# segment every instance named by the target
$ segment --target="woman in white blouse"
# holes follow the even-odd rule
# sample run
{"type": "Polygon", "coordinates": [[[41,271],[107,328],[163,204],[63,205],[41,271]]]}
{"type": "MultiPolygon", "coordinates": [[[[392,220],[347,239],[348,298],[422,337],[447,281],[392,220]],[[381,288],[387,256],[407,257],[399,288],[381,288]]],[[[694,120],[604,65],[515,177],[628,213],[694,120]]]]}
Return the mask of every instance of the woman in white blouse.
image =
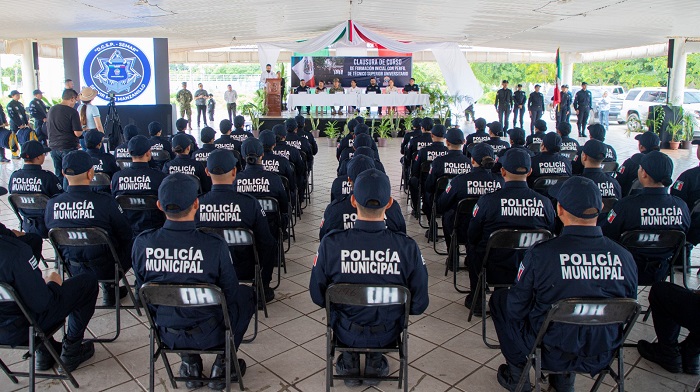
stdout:
{"type": "MultiPolygon", "coordinates": [[[[400,92],[398,88],[394,85],[394,83],[393,79],[390,79],[389,82],[388,86],[384,89],[384,94],[397,94],[400,92]]],[[[388,109],[388,113],[394,112],[395,114],[397,111],[397,107],[395,106],[390,106],[388,109]]]]}
{"type": "Polygon", "coordinates": [[[85,87],[81,89],[79,98],[82,103],[78,109],[80,116],[80,120],[83,132],[94,129],[96,129],[103,133],[105,132],[101,121],[99,109],[90,102],[97,96],[97,91],[94,89],[89,87],[85,87]]]}

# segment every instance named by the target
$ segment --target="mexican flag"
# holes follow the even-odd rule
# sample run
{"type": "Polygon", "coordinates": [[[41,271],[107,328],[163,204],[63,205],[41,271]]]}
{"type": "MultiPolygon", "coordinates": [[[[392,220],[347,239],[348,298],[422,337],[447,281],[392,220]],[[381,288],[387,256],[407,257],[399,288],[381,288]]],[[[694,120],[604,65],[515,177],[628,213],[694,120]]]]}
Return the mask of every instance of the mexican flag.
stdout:
{"type": "Polygon", "coordinates": [[[560,93],[561,79],[562,75],[561,74],[561,69],[560,52],[558,47],[556,54],[556,58],[555,62],[556,66],[556,76],[555,87],[553,97],[553,101],[552,105],[556,107],[560,103],[561,99],[560,93]]]}
{"type": "Polygon", "coordinates": [[[306,85],[310,87],[315,87],[313,58],[309,56],[304,56],[294,65],[292,67],[293,73],[294,71],[299,79],[303,79],[306,81],[306,85]]]}

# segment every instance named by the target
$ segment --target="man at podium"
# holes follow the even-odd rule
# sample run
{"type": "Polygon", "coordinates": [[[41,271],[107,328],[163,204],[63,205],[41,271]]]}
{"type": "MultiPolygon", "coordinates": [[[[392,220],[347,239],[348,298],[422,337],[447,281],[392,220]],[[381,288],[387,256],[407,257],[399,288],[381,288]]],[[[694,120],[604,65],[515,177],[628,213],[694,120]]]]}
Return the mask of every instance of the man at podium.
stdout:
{"type": "Polygon", "coordinates": [[[269,78],[276,78],[276,74],[272,71],[271,64],[266,64],[266,70],[261,73],[260,84],[260,88],[265,88],[266,80],[269,78]]]}

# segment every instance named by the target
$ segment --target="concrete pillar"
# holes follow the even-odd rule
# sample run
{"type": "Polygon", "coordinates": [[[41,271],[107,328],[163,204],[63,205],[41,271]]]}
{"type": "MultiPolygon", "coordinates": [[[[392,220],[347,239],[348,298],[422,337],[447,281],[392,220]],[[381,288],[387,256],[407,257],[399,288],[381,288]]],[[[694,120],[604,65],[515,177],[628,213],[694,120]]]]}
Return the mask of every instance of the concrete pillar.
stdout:
{"type": "MultiPolygon", "coordinates": [[[[677,37],[674,39],[673,50],[673,68],[670,69],[670,78],[668,88],[669,104],[673,106],[680,106],[683,102],[683,98],[686,78],[687,62],[686,39],[683,37],[677,37]]],[[[669,52],[672,50],[669,47],[669,52]]]]}
{"type": "Polygon", "coordinates": [[[575,54],[571,53],[560,53],[560,57],[562,69],[562,85],[567,85],[572,88],[573,78],[573,74],[575,54]]]}
{"type": "Polygon", "coordinates": [[[33,58],[32,41],[27,39],[28,40],[22,40],[21,47],[22,86],[23,101],[27,103],[33,98],[32,93],[37,87],[37,83],[38,83],[33,64],[33,58]]]}

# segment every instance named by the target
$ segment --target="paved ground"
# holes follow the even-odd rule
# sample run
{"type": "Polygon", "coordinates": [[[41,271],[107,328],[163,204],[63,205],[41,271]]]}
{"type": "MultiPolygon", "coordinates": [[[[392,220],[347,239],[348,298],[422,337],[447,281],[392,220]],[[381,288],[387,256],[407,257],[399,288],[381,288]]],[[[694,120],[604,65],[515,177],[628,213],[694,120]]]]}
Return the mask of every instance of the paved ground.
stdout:
{"type": "MultiPolygon", "coordinates": [[[[328,147],[325,139],[321,139],[315,169],[315,187],[310,204],[296,228],[297,241],[287,255],[288,271],[283,277],[276,299],[269,307],[269,319],[261,318],[261,331],[254,343],[241,345],[240,355],[249,365],[244,380],[248,391],[323,391],[325,375],[325,312],[311,302],[307,290],[311,264],[318,245],[318,228],[329,197],[330,184],[335,177],[336,162],[333,149],[328,147]]],[[[379,152],[392,180],[394,197],[399,201],[407,220],[408,232],[420,245],[428,265],[430,290],[430,305],[425,314],[411,318],[409,349],[409,383],[412,391],[502,391],[496,380],[496,369],[504,361],[499,351],[486,348],[480,338],[481,318],[467,323],[467,310],[463,305],[464,296],[453,290],[450,279],[444,276],[444,256],[436,255],[423,236],[425,230],[419,227],[416,220],[408,217],[405,194],[399,190],[398,140],[393,140],[379,152]]],[[[145,317],[137,317],[132,311],[122,311],[122,336],[114,343],[96,345],[96,356],[74,373],[83,391],[135,391],[148,389],[148,334],[145,317]]],[[[626,349],[625,354],[627,391],[694,391],[700,378],[686,375],[674,375],[639,357],[635,349],[626,349]]],[[[636,142],[624,136],[624,126],[612,126],[608,140],[616,149],[621,159],[628,158],[636,149],[636,142]]],[[[90,336],[102,336],[114,331],[114,312],[98,311],[90,324],[90,336]]],[[[674,177],[684,170],[697,164],[694,151],[669,152],[676,166],[674,177]]],[[[636,326],[631,335],[632,340],[655,338],[650,320],[636,326]]],[[[17,227],[17,222],[8,205],[5,196],[0,201],[0,221],[10,227],[17,227]]],[[[26,368],[19,351],[3,351],[0,356],[6,363],[26,368]]],[[[39,390],[63,391],[74,388],[59,381],[44,381],[39,384],[39,390]]],[[[172,390],[159,360],[156,391],[172,390]]],[[[12,384],[4,375],[0,375],[0,392],[26,388],[26,381],[19,385],[12,384]]],[[[358,387],[357,391],[395,391],[397,383],[383,383],[376,387],[358,387]]],[[[17,162],[0,166],[0,183],[5,184],[17,162]]],[[[592,384],[590,377],[578,376],[576,390],[588,390],[592,384]]],[[[205,369],[208,373],[213,358],[205,358],[205,369]]],[[[487,321],[489,337],[495,337],[491,322],[487,321]]],[[[646,305],[646,291],[640,290],[640,301],[646,305]]],[[[480,116],[490,112],[490,107],[478,108],[480,116]]],[[[335,392],[349,390],[341,384],[336,384],[335,392]]],[[[608,377],[603,390],[614,389],[608,377]]],[[[391,359],[392,370],[396,370],[398,362],[391,359]]],[[[173,367],[177,371],[177,358],[172,357],[173,367]]],[[[485,117],[490,121],[496,119],[494,114],[485,117]]],[[[47,245],[44,254],[52,254],[47,245]]],[[[466,282],[467,276],[460,276],[461,281],[466,282]]],[[[46,169],[53,167],[47,162],[46,169]]]]}

